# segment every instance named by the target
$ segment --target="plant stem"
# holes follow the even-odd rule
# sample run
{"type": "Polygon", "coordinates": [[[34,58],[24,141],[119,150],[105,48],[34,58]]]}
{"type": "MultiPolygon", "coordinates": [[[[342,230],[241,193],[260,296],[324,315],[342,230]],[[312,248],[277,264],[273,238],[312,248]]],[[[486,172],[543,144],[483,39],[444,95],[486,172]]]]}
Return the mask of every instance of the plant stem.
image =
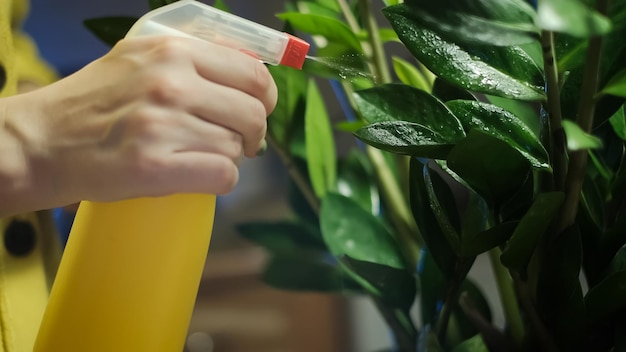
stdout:
{"type": "MultiPolygon", "coordinates": [[[[590,38],[585,61],[585,65],[576,122],[584,132],[590,133],[593,125],[596,101],[595,96],[598,88],[600,72],[600,64],[602,44],[602,36],[595,36],[590,38]]],[[[559,234],[565,229],[574,224],[579,204],[580,195],[585,176],[588,157],[587,150],[580,150],[572,153],[568,166],[567,176],[565,182],[565,188],[566,196],[557,227],[557,234],[559,234]]],[[[607,12],[609,0],[598,0],[597,4],[599,13],[604,14],[607,12]]]]}
{"type": "Polygon", "coordinates": [[[474,258],[470,259],[466,258],[457,258],[455,265],[454,273],[448,282],[447,290],[442,309],[436,324],[436,331],[438,339],[442,344],[445,339],[449,322],[454,306],[457,304],[461,286],[467,275],[474,261],[474,258]]]}
{"type": "Polygon", "coordinates": [[[369,34],[368,37],[372,52],[372,59],[375,72],[375,81],[379,84],[390,83],[391,81],[386,57],[380,36],[379,29],[376,19],[371,10],[371,0],[359,0],[359,6],[362,16],[365,20],[365,28],[369,34]]]}
{"type": "Polygon", "coordinates": [[[338,3],[341,9],[345,19],[351,29],[354,33],[357,33],[361,31],[361,29],[349,5],[346,0],[337,0],[338,3]]]}
{"type": "Polygon", "coordinates": [[[293,160],[278,144],[270,135],[266,135],[266,139],[268,143],[277,153],[282,162],[285,166],[290,176],[305,198],[315,213],[319,215],[321,207],[320,201],[317,197],[307,181],[307,177],[303,175],[295,164],[293,160]]]}
{"type": "Polygon", "coordinates": [[[563,190],[567,165],[566,144],[565,136],[561,121],[562,121],[560,94],[561,91],[559,83],[558,72],[556,61],[553,32],[548,31],[542,31],[541,40],[544,64],[544,69],[546,77],[546,85],[547,101],[544,105],[544,109],[548,112],[547,128],[544,132],[544,140],[552,160],[553,174],[552,183],[548,188],[550,189],[563,190]]]}
{"type": "Polygon", "coordinates": [[[525,332],[524,324],[521,318],[521,314],[512,280],[507,269],[500,263],[501,250],[497,247],[488,252],[489,257],[496,281],[497,286],[501,300],[504,314],[509,330],[514,341],[519,346],[524,338],[525,332]]]}

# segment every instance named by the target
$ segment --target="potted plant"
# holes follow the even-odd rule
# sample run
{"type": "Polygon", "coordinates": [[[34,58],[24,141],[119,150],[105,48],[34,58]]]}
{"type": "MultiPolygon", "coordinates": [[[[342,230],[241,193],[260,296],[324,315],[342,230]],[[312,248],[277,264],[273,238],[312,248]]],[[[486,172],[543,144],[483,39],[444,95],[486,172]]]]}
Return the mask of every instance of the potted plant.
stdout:
{"type": "MultiPolygon", "coordinates": [[[[285,12],[277,15],[285,24],[285,29],[312,40],[316,59],[308,60],[303,71],[282,67],[270,67],[279,88],[278,106],[269,119],[268,141],[289,172],[291,216],[280,221],[239,224],[240,234],[267,248],[270,255],[263,278],[269,285],[285,289],[368,295],[372,299],[393,334],[396,351],[615,351],[625,348],[626,267],[625,162],[626,119],[623,108],[626,97],[626,0],[539,0],[537,4],[521,0],[469,0],[463,1],[385,0],[381,5],[368,0],[304,0],[287,2],[285,12]],[[479,255],[489,257],[499,292],[482,293],[467,275],[479,255]],[[503,328],[492,324],[488,301],[495,294],[500,295],[506,323],[503,328]],[[343,116],[329,115],[327,107],[337,99],[343,108],[343,116]],[[336,139],[351,141],[348,148],[336,148],[336,139]],[[329,98],[321,87],[332,87],[334,94],[329,98]],[[411,314],[412,306],[419,305],[420,317],[411,314]]],[[[168,1],[151,1],[155,7],[168,1]]]]}

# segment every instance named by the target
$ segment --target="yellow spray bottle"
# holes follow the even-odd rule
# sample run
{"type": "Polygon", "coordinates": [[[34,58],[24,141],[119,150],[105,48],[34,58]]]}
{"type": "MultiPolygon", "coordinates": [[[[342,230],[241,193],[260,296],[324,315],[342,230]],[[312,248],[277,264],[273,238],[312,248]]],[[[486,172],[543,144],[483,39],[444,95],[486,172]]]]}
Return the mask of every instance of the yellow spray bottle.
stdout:
{"type": "MultiPolygon", "coordinates": [[[[179,194],[157,198],[144,198],[108,203],[82,202],[76,215],[34,348],[34,352],[142,352],[177,352],[183,350],[189,324],[210,241],[215,208],[215,195],[179,194]]],[[[126,36],[161,34],[190,36],[214,42],[248,52],[266,63],[302,67],[309,45],[300,39],[191,0],[182,0],[149,12],[138,20],[126,36]]]]}

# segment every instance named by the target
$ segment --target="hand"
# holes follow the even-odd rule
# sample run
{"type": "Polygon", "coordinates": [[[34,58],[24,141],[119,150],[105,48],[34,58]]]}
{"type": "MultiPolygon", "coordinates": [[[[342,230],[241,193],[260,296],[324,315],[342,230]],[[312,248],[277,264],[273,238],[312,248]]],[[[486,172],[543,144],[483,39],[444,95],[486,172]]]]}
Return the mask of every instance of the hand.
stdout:
{"type": "Polygon", "coordinates": [[[111,201],[142,196],[158,196],[176,193],[207,193],[224,194],[232,190],[238,179],[238,166],[244,156],[253,157],[262,145],[266,130],[266,117],[275,107],[277,96],[276,87],[266,67],[251,57],[235,50],[194,39],[156,36],[130,38],[121,41],[106,55],[74,74],[49,86],[21,95],[2,99],[4,115],[0,119],[6,128],[0,131],[0,181],[10,180],[0,187],[0,196],[14,201],[7,205],[14,211],[31,210],[54,207],[82,200],[111,201]]]}

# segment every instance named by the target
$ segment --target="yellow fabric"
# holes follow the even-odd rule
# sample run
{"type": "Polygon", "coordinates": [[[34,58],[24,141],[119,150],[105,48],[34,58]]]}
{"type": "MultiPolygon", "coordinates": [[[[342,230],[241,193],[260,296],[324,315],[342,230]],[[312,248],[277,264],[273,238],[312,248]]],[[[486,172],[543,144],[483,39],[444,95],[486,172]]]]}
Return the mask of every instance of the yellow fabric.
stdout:
{"type": "MultiPolygon", "coordinates": [[[[32,348],[47,301],[51,277],[55,271],[55,266],[60,255],[60,248],[49,211],[18,215],[16,218],[30,222],[36,230],[36,248],[25,257],[17,257],[8,253],[0,242],[0,352],[31,352],[32,348]]],[[[55,72],[39,58],[36,48],[28,37],[18,29],[28,9],[28,0],[0,0],[0,63],[6,75],[6,81],[0,92],[0,96],[16,95],[18,82],[23,80],[42,85],[49,83],[56,78],[55,72]]],[[[6,227],[12,219],[0,219],[0,236],[4,235],[6,227]]]]}

